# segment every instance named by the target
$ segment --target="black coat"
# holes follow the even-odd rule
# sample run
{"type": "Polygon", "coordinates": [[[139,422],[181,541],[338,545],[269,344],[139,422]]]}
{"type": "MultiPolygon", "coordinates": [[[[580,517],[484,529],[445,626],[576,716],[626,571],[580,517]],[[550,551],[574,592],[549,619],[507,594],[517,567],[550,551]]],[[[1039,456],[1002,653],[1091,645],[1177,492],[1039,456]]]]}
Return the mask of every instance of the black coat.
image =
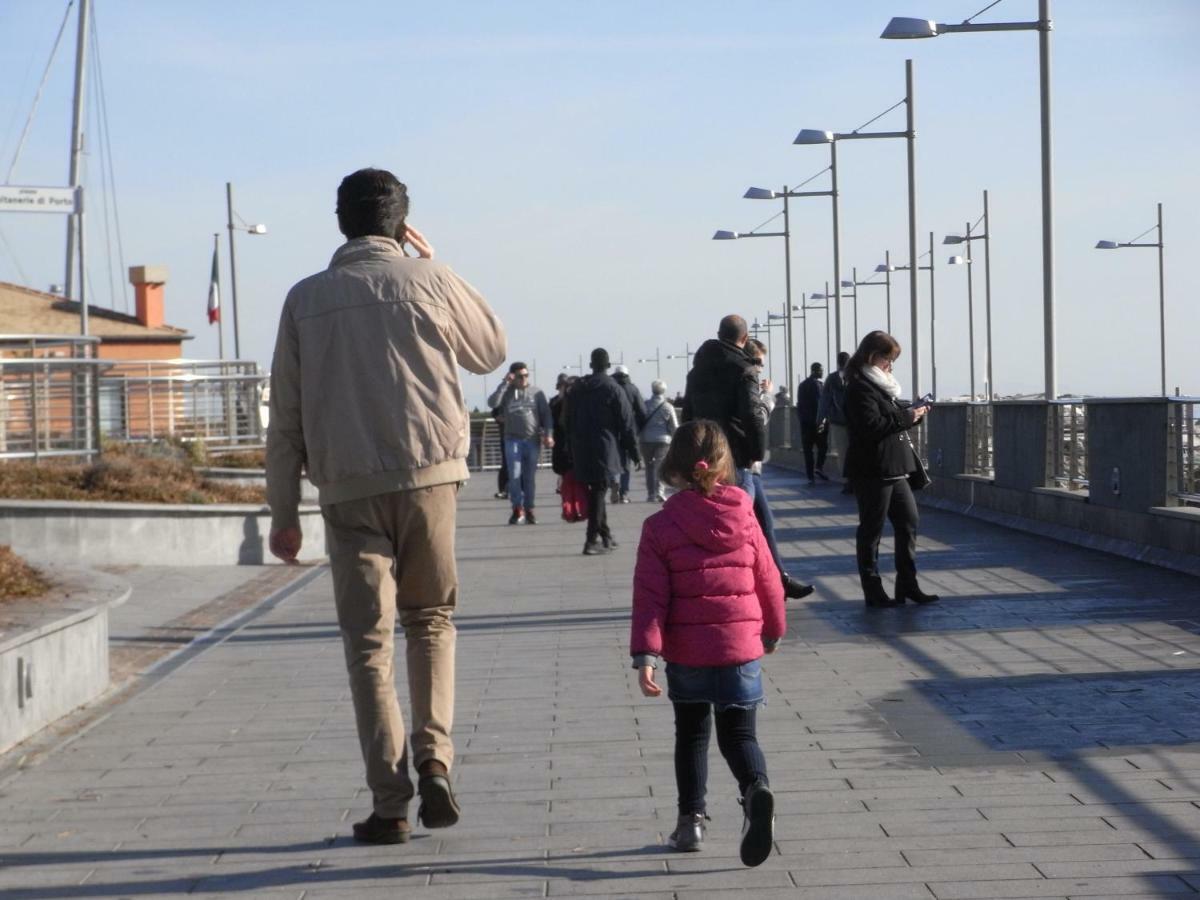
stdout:
{"type": "Polygon", "coordinates": [[[646,422],[645,401],[638,388],[624,373],[613,376],[614,381],[624,390],[629,401],[634,418],[636,430],[639,434],[646,422]]]}
{"type": "Polygon", "coordinates": [[[865,377],[848,371],[845,404],[848,439],[846,474],[851,478],[884,478],[904,476],[917,468],[915,454],[905,432],[914,426],[912,413],[865,377]]]}
{"type": "Polygon", "coordinates": [[[730,342],[710,338],[701,346],[695,355],[694,366],[687,376],[686,389],[682,412],[682,422],[703,418],[713,420],[720,424],[730,444],[736,466],[743,469],[764,458],[767,442],[767,422],[760,399],[761,388],[757,371],[743,350],[730,342]]]}
{"type": "Polygon", "coordinates": [[[608,374],[599,372],[581,379],[572,387],[566,405],[565,428],[569,438],[574,477],[583,484],[606,484],[621,475],[621,449],[633,462],[640,462],[633,414],[626,394],[608,374]]]}
{"type": "Polygon", "coordinates": [[[553,422],[553,435],[554,445],[551,452],[552,470],[557,474],[561,475],[571,470],[572,466],[570,452],[570,446],[565,427],[565,396],[557,394],[548,401],[553,422]]]}

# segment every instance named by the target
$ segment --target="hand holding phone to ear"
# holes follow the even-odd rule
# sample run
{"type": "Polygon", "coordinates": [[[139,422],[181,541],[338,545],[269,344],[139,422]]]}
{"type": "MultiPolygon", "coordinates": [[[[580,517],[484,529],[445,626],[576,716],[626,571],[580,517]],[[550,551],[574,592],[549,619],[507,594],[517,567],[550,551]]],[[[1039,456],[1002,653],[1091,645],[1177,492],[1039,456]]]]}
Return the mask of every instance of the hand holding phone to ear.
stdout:
{"type": "Polygon", "coordinates": [[[408,243],[417,253],[419,257],[426,259],[434,259],[434,250],[422,233],[410,224],[406,226],[404,236],[401,243],[408,243]]]}

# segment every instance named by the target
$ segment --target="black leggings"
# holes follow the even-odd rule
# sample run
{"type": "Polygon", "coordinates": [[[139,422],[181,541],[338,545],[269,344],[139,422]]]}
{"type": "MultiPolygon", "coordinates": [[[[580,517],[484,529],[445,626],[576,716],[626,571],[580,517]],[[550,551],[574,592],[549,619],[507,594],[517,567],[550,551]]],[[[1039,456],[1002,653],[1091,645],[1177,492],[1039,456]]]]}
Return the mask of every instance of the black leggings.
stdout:
{"type": "MultiPolygon", "coordinates": [[[[704,813],[708,768],[708,750],[713,712],[711,704],[694,702],[674,704],[676,733],[675,762],[679,814],[704,813]]],[[[747,787],[756,781],[767,782],[766,763],[756,738],[756,710],[731,707],[715,713],[718,747],[738,782],[739,793],[744,794],[747,787]]]]}

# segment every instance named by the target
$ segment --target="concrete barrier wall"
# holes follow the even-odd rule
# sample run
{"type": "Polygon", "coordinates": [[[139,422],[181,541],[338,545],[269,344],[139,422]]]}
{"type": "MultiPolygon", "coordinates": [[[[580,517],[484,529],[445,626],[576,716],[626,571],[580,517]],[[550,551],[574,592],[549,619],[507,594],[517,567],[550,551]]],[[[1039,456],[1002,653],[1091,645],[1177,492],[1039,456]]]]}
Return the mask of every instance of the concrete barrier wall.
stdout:
{"type": "Polygon", "coordinates": [[[61,717],[101,695],[109,686],[108,607],[125,601],[130,594],[127,584],[101,572],[74,572],[66,574],[52,571],[46,573],[58,584],[48,599],[0,606],[0,754],[61,717]]]}
{"type": "MultiPolygon", "coordinates": [[[[1200,509],[1167,508],[1167,402],[1156,398],[1148,400],[1090,400],[1086,402],[1089,492],[1073,492],[1046,487],[1046,455],[1049,421],[1047,404],[1041,401],[1013,401],[994,404],[993,448],[995,473],[993,479],[966,474],[966,403],[939,403],[927,420],[927,450],[933,483],[918,495],[921,504],[956,511],[1020,529],[1200,575],[1200,509]],[[1120,470],[1119,492],[1113,493],[1113,468],[1120,470]]],[[[788,468],[802,469],[799,452],[772,448],[772,462],[788,468]]]]}
{"type": "MultiPolygon", "coordinates": [[[[265,470],[259,469],[244,469],[212,467],[198,468],[197,473],[202,477],[210,481],[247,487],[266,487],[266,477],[265,470]]],[[[318,490],[306,477],[301,479],[301,503],[318,503],[318,490]]]]}
{"type": "MultiPolygon", "coordinates": [[[[238,505],[186,505],[0,500],[0,544],[9,544],[19,554],[35,562],[61,562],[67,559],[79,565],[256,565],[274,561],[267,546],[271,516],[265,507],[238,505]]],[[[300,513],[304,542],[302,557],[308,559],[326,555],[325,526],[318,507],[304,506],[300,513]]]]}

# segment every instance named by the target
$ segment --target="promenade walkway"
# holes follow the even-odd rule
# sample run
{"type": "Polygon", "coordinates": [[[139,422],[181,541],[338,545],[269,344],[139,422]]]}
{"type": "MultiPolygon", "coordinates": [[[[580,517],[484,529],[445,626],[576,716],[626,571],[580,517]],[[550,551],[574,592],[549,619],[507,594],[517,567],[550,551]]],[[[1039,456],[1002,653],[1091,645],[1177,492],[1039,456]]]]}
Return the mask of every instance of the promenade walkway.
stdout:
{"type": "Polygon", "coordinates": [[[455,782],[465,817],[453,830],[417,831],[408,846],[368,847],[349,840],[349,823],[368,812],[327,570],[134,570],[135,594],[117,627],[125,645],[182,643],[261,595],[242,617],[132,681],[131,688],[70,742],[23,769],[0,774],[0,898],[205,896],[482,898],[553,897],[720,898],[751,890],[756,898],[1150,898],[1200,893],[1200,581],[934,510],[924,512],[920,557],[924,587],[944,595],[936,606],[865,613],[853,569],[854,510],[834,487],[809,488],[789,473],[772,469],[767,477],[784,550],[796,575],[819,585],[816,595],[789,606],[790,636],[765,666],[769,700],[759,722],[778,805],[777,852],[761,868],[745,870],[736,857],[741,818],[731,778],[713,747],[710,780],[711,827],[704,853],[678,856],[662,846],[675,820],[670,704],[640,697],[627,654],[629,588],[640,520],[655,508],[638,502],[611,511],[621,550],[608,557],[581,557],[582,528],[556,521],[548,491],[538,527],[506,527],[507,506],[490,498],[492,478],[477,478],[464,490],[460,519],[461,597],[455,782]]]}

